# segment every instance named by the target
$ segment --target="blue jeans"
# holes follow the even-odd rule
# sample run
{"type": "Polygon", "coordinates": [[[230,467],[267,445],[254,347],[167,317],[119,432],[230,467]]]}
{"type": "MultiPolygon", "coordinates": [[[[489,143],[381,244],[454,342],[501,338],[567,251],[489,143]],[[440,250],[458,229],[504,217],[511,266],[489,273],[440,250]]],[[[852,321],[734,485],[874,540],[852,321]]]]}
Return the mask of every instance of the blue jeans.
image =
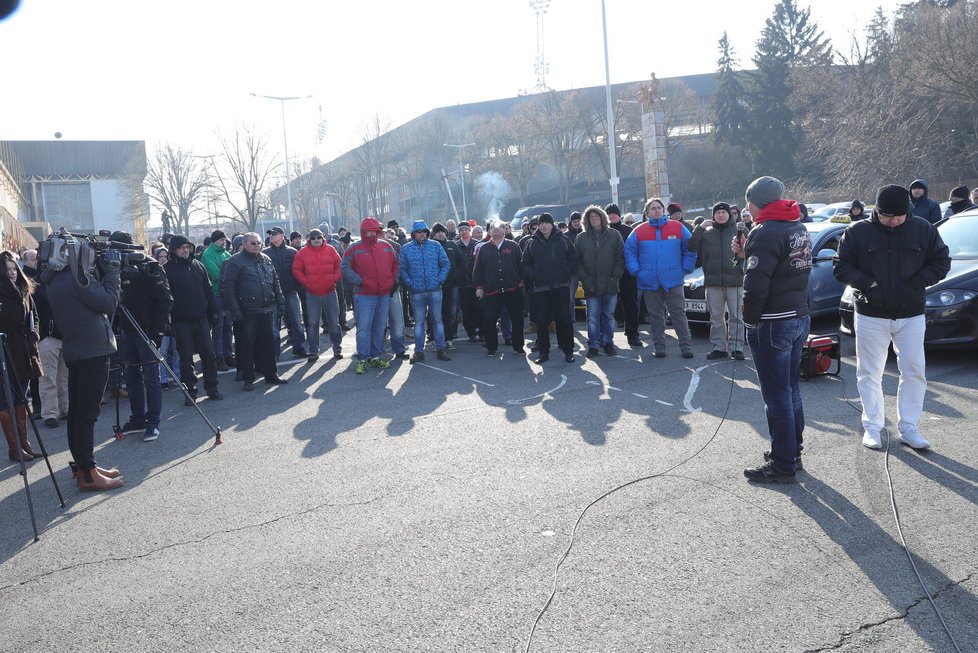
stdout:
{"type": "Polygon", "coordinates": [[[401,292],[398,290],[389,298],[388,321],[390,332],[391,348],[394,354],[402,353],[406,351],[404,314],[401,296],[401,292]]]}
{"type": "MultiPolygon", "coordinates": [[[[164,336],[161,343],[160,351],[168,365],[175,373],[179,374],[179,356],[176,347],[175,339],[171,336],[164,336]]],[[[164,366],[160,366],[161,383],[167,383],[172,380],[177,381],[178,379],[171,377],[164,366]]]]}
{"type": "Polygon", "coordinates": [[[143,422],[148,426],[159,427],[162,404],[162,395],[160,367],[149,347],[137,334],[123,330],[122,335],[122,359],[126,365],[124,374],[128,392],[131,411],[130,421],[143,422]]]}
{"type": "Polygon", "coordinates": [[[810,328],[810,316],[773,321],[761,321],[756,327],[748,329],[747,338],[755,365],[762,397],[764,401],[771,441],[771,457],[778,466],[786,470],[794,470],[795,460],[800,455],[803,448],[804,413],[799,384],[801,353],[810,328]]]}
{"type": "Polygon", "coordinates": [[[415,339],[415,351],[420,352],[424,350],[427,322],[429,318],[432,322],[436,349],[441,350],[445,349],[445,337],[444,324],[442,320],[442,294],[441,290],[424,292],[412,290],[410,296],[411,306],[415,321],[414,333],[415,339]]]}
{"type": "Polygon", "coordinates": [[[342,332],[339,325],[339,307],[336,290],[323,296],[318,296],[306,291],[306,304],[308,320],[308,355],[319,355],[320,327],[320,322],[323,311],[325,310],[330,339],[334,353],[341,353],[342,332]]]}
{"type": "Polygon", "coordinates": [[[617,294],[602,294],[588,297],[585,299],[587,311],[588,339],[588,349],[597,349],[607,344],[613,344],[613,340],[616,324],[614,316],[617,299],[617,294]]]}
{"type": "Polygon", "coordinates": [[[358,293],[354,295],[354,305],[356,324],[356,340],[357,346],[356,359],[365,360],[381,356],[384,334],[388,318],[389,300],[389,295],[367,295],[358,293]]]}
{"type": "Polygon", "coordinates": [[[296,291],[282,293],[284,294],[286,308],[284,316],[280,316],[276,310],[272,321],[275,328],[276,360],[281,350],[280,326],[282,317],[286,319],[289,332],[290,343],[294,352],[303,350],[305,346],[305,337],[299,297],[296,291]]]}
{"type": "Polygon", "coordinates": [[[231,317],[225,314],[219,294],[214,296],[215,306],[217,310],[218,322],[211,330],[213,348],[215,356],[219,359],[226,359],[231,357],[234,353],[232,339],[232,322],[231,317]]]}

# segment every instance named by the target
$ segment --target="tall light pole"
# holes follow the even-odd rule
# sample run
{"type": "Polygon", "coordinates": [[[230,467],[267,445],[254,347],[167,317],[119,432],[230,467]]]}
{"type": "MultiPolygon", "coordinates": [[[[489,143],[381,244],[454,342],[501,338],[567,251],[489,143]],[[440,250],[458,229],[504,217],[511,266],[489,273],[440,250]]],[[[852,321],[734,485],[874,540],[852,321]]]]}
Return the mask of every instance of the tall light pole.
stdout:
{"type": "MultiPolygon", "coordinates": [[[[213,197],[211,193],[208,193],[207,200],[208,208],[214,221],[214,229],[219,229],[216,209],[214,209],[213,197]]],[[[214,171],[215,176],[219,176],[214,159],[217,155],[213,154],[209,154],[207,155],[191,155],[191,158],[198,159],[204,159],[209,161],[214,171]]],[[[213,190],[213,185],[209,184],[209,190],[213,190]]]]}
{"type": "Polygon", "coordinates": [[[601,5],[604,42],[604,53],[606,76],[606,81],[607,127],[610,167],[610,183],[612,199],[612,203],[618,204],[619,200],[618,188],[619,180],[617,172],[616,151],[616,136],[614,128],[614,116],[610,84],[610,71],[608,51],[608,41],[605,5],[605,0],[601,0],[601,5]]]}
{"type": "Polygon", "coordinates": [[[463,212],[463,219],[468,220],[465,193],[464,168],[462,160],[462,149],[471,146],[475,146],[475,143],[467,143],[463,144],[442,144],[446,147],[458,148],[460,178],[462,194],[463,212]]]}
{"type": "Polygon", "coordinates": [[[283,137],[285,160],[286,185],[287,189],[287,213],[290,233],[294,231],[292,198],[291,191],[291,184],[289,166],[289,158],[287,142],[287,134],[285,112],[285,101],[308,99],[313,95],[284,97],[275,96],[261,95],[252,92],[251,95],[255,97],[279,101],[281,105],[283,132],[283,137]]]}

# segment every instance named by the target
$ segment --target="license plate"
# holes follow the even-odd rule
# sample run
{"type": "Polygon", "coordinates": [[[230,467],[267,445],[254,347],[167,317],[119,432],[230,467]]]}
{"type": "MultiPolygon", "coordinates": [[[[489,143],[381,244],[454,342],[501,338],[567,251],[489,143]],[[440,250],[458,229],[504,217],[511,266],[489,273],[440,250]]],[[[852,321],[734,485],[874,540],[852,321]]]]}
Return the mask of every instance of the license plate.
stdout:
{"type": "Polygon", "coordinates": [[[698,312],[705,313],[707,310],[705,301],[691,300],[685,300],[685,307],[686,311],[693,312],[698,312]]]}

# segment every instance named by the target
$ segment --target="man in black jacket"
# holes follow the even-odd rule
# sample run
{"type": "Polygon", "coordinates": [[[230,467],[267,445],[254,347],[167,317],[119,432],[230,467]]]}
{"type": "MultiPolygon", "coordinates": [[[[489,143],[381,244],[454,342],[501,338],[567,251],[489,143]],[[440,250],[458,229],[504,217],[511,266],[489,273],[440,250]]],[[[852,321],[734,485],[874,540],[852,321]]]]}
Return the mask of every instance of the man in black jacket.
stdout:
{"type": "Polygon", "coordinates": [[[564,353],[565,362],[574,362],[574,343],[571,316],[567,309],[568,287],[572,279],[576,282],[579,261],[576,249],[569,239],[556,229],[552,215],[544,212],[540,217],[537,231],[531,239],[522,258],[523,279],[532,284],[530,312],[531,318],[536,325],[538,356],[534,362],[542,364],[549,360],[550,341],[549,324],[555,321],[558,346],[564,353]]]}
{"type": "Polygon", "coordinates": [[[872,449],[881,449],[881,431],[885,424],[882,378],[891,342],[897,355],[900,378],[897,393],[899,440],[916,449],[927,449],[930,445],[920,434],[917,424],[922,411],[926,388],[924,342],[926,323],[924,312],[926,288],[944,278],[950,268],[949,252],[940,235],[925,219],[911,214],[910,195],[907,189],[894,185],[880,188],[871,219],[851,224],[843,234],[835,260],[834,275],[840,281],[854,288],[855,323],[857,367],[857,386],[862,402],[863,445],[872,449]]]}
{"type": "Polygon", "coordinates": [[[276,270],[285,304],[285,311],[277,311],[272,318],[275,331],[276,361],[281,350],[281,339],[280,335],[281,323],[284,317],[288,331],[294,357],[306,358],[304,329],[298,290],[300,286],[293,276],[292,268],[297,250],[290,246],[281,227],[274,227],[266,232],[270,239],[270,245],[262,251],[271,261],[276,270]]]}
{"type": "Polygon", "coordinates": [[[801,221],[798,202],[782,199],[785,185],[777,179],[765,176],[754,180],[747,189],[746,198],[750,212],[756,217],[744,245],[736,235],[732,247],[736,256],[746,256],[743,303],[743,319],[748,329],[747,335],[765,407],[772,449],[765,454],[766,464],[743,471],[749,481],[766,483],[795,481],[795,470],[800,469],[804,424],[804,413],[799,384],[802,347],[809,333],[810,321],[807,290],[812,261],[812,244],[810,234],[801,221]]]}
{"type": "Polygon", "coordinates": [[[495,356],[498,346],[497,324],[504,305],[512,319],[512,345],[514,353],[524,355],[523,310],[522,252],[515,242],[505,238],[505,227],[499,220],[491,226],[490,240],[478,246],[473,271],[473,281],[476,297],[480,302],[483,318],[482,331],[489,356],[495,356]]]}
{"type": "Polygon", "coordinates": [[[209,278],[203,264],[194,258],[192,243],[183,235],[175,235],[171,241],[170,258],[165,268],[173,297],[172,320],[172,329],[180,361],[181,382],[185,385],[191,398],[186,403],[190,406],[197,395],[197,377],[193,363],[194,350],[198,352],[202,362],[205,392],[211,400],[224,399],[218,389],[216,360],[209,331],[217,322],[216,305],[209,278]]]}
{"type": "Polygon", "coordinates": [[[931,224],[935,224],[942,219],[939,204],[928,197],[929,188],[925,179],[916,179],[911,183],[910,188],[912,208],[912,214],[925,219],[931,224]]]}
{"type": "MultiPolygon", "coordinates": [[[[620,309],[616,308],[616,316],[620,316],[617,320],[624,323],[624,331],[630,348],[642,348],[644,344],[639,336],[639,311],[637,282],[635,277],[629,273],[626,267],[619,281],[619,288],[617,305],[620,309]]],[[[609,204],[605,209],[609,219],[609,227],[617,231],[621,236],[624,243],[632,231],[632,227],[623,223],[620,210],[617,204],[609,204]]]]}
{"type": "Polygon", "coordinates": [[[262,253],[260,235],[250,231],[242,236],[242,250],[225,262],[220,282],[222,304],[235,323],[235,341],[239,373],[241,372],[245,391],[253,390],[256,367],[264,375],[266,384],[280,385],[288,382],[278,376],[275,357],[276,346],[273,330],[272,319],[275,309],[284,312],[285,304],[276,271],[269,257],[262,253]]]}
{"type": "Polygon", "coordinates": [[[450,264],[449,274],[442,286],[442,320],[444,325],[446,348],[451,350],[456,348],[453,341],[457,336],[458,325],[459,289],[465,282],[465,264],[463,255],[457,243],[449,237],[448,229],[440,223],[435,223],[431,230],[432,238],[440,243],[444,249],[450,264]]]}
{"type": "MultiPolygon", "coordinates": [[[[131,415],[122,428],[124,434],[142,434],[144,441],[154,441],[159,435],[160,416],[162,408],[162,390],[158,363],[155,355],[130,321],[122,315],[116,315],[120,325],[121,339],[120,359],[123,363],[131,415]]],[[[127,309],[138,326],[153,342],[159,348],[169,323],[169,315],[173,301],[166,276],[155,261],[151,259],[139,268],[128,266],[122,269],[122,305],[127,309]]],[[[111,241],[132,244],[132,236],[124,232],[115,232],[110,237],[111,241]]]]}
{"type": "Polygon", "coordinates": [[[479,341],[479,332],[481,325],[478,300],[476,297],[472,277],[475,258],[476,241],[471,237],[471,226],[463,220],[458,227],[459,236],[455,242],[462,258],[462,281],[459,288],[459,298],[463,325],[470,343],[475,343],[479,341]]]}

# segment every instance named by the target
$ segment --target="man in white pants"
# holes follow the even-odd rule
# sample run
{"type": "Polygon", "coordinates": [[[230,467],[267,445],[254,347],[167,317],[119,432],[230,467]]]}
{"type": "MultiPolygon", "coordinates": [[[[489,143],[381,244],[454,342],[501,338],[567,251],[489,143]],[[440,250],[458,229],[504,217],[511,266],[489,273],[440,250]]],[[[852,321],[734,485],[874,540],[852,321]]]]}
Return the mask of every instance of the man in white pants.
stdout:
{"type": "Polygon", "coordinates": [[[925,326],[924,305],[926,288],[944,278],[950,269],[949,251],[935,228],[926,220],[912,214],[909,190],[891,184],[879,190],[871,219],[851,223],[842,237],[835,260],[834,275],[842,282],[854,287],[855,325],[857,364],[857,386],[863,406],[862,419],[864,446],[873,449],[882,448],[880,432],[885,425],[882,378],[891,341],[896,353],[900,377],[897,394],[897,424],[900,441],[916,449],[927,449],[930,445],[919,432],[918,423],[926,390],[924,343],[925,326]]]}

